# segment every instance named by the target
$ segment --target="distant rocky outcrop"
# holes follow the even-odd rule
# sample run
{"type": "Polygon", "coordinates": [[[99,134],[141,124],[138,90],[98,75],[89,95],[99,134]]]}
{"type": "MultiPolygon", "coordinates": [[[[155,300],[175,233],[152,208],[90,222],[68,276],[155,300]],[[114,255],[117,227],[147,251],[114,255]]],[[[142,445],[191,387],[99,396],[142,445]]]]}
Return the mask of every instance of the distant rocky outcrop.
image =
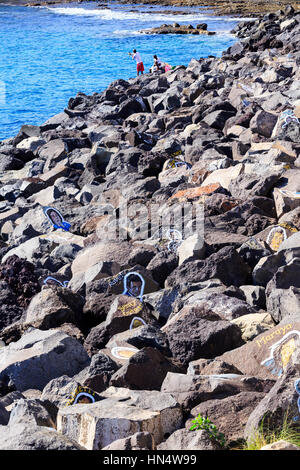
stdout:
{"type": "Polygon", "coordinates": [[[200,35],[198,34],[207,35],[213,35],[217,33],[213,32],[207,31],[207,23],[197,24],[195,27],[190,24],[188,25],[181,25],[177,23],[169,24],[164,24],[158,27],[142,30],[139,32],[147,34],[187,34],[200,35]]]}

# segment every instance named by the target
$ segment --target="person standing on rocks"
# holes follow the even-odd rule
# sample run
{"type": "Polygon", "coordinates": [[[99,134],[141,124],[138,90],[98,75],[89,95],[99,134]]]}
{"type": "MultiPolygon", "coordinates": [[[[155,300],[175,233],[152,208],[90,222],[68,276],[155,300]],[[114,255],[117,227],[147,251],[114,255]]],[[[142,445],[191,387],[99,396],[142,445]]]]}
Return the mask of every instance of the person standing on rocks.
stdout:
{"type": "Polygon", "coordinates": [[[135,50],[137,49],[133,49],[133,53],[128,53],[132,58],[132,59],[136,60],[137,66],[137,77],[141,71],[141,73],[142,75],[144,71],[144,67],[140,53],[135,50]]]}

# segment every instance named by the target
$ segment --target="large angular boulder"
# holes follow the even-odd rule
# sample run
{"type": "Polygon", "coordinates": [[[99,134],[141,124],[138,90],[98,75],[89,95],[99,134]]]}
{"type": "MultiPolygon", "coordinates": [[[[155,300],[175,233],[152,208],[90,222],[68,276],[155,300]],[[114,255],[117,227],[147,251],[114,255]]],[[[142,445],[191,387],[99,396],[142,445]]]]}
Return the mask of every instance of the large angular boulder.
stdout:
{"type": "Polygon", "coordinates": [[[15,426],[21,423],[30,423],[35,424],[39,426],[44,426],[48,428],[55,428],[55,423],[52,417],[46,408],[41,400],[37,399],[29,399],[21,398],[15,402],[11,410],[8,425],[11,426],[15,426]]]}
{"type": "Polygon", "coordinates": [[[300,363],[298,354],[298,359],[295,364],[289,366],[285,373],[280,377],[269,392],[254,409],[249,417],[244,430],[244,437],[250,441],[255,435],[259,429],[268,430],[268,432],[282,428],[284,421],[288,422],[291,427],[299,428],[298,422],[300,418],[299,407],[299,383],[300,363]]]}
{"type": "Polygon", "coordinates": [[[100,352],[92,356],[90,364],[84,369],[77,374],[74,378],[75,379],[84,386],[90,388],[96,392],[100,393],[108,388],[110,380],[114,373],[118,370],[119,366],[112,358],[100,351],[100,352]]]}
{"type": "Polygon", "coordinates": [[[296,247],[278,251],[270,256],[263,256],[258,262],[255,266],[252,272],[253,284],[261,286],[266,287],[278,270],[283,267],[290,264],[293,265],[294,261],[300,257],[300,247],[296,247]]]}
{"type": "Polygon", "coordinates": [[[157,312],[157,315],[162,318],[167,319],[170,315],[172,311],[173,305],[179,294],[179,289],[180,288],[176,287],[171,289],[164,289],[144,296],[144,301],[150,304],[154,309],[154,316],[157,312]]]}
{"type": "Polygon", "coordinates": [[[180,429],[171,434],[169,438],[157,446],[157,450],[169,451],[179,450],[184,451],[189,450],[187,451],[196,450],[200,451],[215,450],[221,450],[222,448],[215,440],[211,438],[207,431],[203,430],[199,430],[191,431],[187,429],[180,429]]]}
{"type": "Polygon", "coordinates": [[[276,211],[278,218],[285,214],[294,209],[299,208],[300,204],[300,196],[299,192],[294,191],[287,188],[276,188],[275,186],[273,193],[274,200],[276,208],[276,211]]]}
{"type": "Polygon", "coordinates": [[[36,329],[30,329],[18,341],[0,349],[0,379],[7,376],[14,383],[17,390],[22,391],[31,388],[35,388],[41,390],[50,380],[64,374],[73,376],[89,364],[89,358],[83,347],[77,340],[58,330],[52,330],[44,331],[36,329]]]}
{"type": "Polygon", "coordinates": [[[79,326],[81,322],[82,301],[81,297],[67,289],[52,286],[50,287],[43,287],[42,291],[32,299],[26,311],[22,322],[26,327],[31,326],[44,330],[55,327],[67,322],[72,323],[79,326]]]}
{"type": "Polygon", "coordinates": [[[91,404],[80,405],[76,404],[59,410],[57,420],[57,428],[58,432],[71,438],[89,450],[99,450],[109,445],[114,441],[125,438],[142,431],[150,433],[153,437],[155,445],[161,442],[167,434],[171,433],[182,426],[182,412],[179,405],[172,395],[155,391],[133,391],[122,388],[115,389],[113,386],[101,395],[105,398],[99,402],[91,404]]]}
{"type": "Polygon", "coordinates": [[[233,197],[245,200],[251,197],[258,196],[267,196],[274,187],[277,182],[280,178],[282,171],[278,170],[276,172],[270,170],[264,174],[246,173],[241,174],[230,182],[228,189],[233,197]]]}
{"type": "Polygon", "coordinates": [[[171,393],[181,405],[185,411],[189,411],[196,406],[209,400],[221,399],[238,394],[242,392],[261,392],[265,393],[269,391],[274,384],[274,380],[262,380],[252,376],[247,376],[234,373],[230,374],[190,375],[177,374],[169,372],[167,375],[160,390],[165,393],[171,393]]]}
{"type": "Polygon", "coordinates": [[[231,321],[242,316],[254,313],[256,309],[243,300],[239,298],[229,296],[220,292],[211,292],[210,293],[211,289],[207,289],[196,293],[195,296],[190,296],[185,299],[185,305],[191,305],[201,307],[205,310],[208,311],[208,310],[220,316],[220,318],[231,321]]]}
{"type": "Polygon", "coordinates": [[[187,366],[189,362],[201,358],[212,358],[226,351],[234,349],[242,344],[241,335],[241,330],[235,325],[224,319],[220,316],[205,308],[191,305],[185,307],[173,317],[167,323],[161,330],[166,333],[169,342],[169,346],[173,357],[182,365],[187,366]]]}
{"type": "Polygon", "coordinates": [[[158,350],[150,347],[146,347],[132,356],[125,365],[120,368],[110,379],[110,385],[118,387],[122,387],[137,390],[159,390],[165,377],[168,372],[179,372],[182,370],[174,364],[158,350]],[[155,374],[151,372],[155,370],[155,374]]]}
{"type": "Polygon", "coordinates": [[[152,436],[149,432],[138,432],[133,435],[123,439],[117,439],[107,446],[106,446],[101,450],[109,451],[116,450],[120,451],[121,450],[125,451],[140,450],[157,450],[152,436]]]}
{"type": "Polygon", "coordinates": [[[267,138],[271,137],[274,128],[276,124],[278,118],[275,114],[267,112],[263,110],[259,110],[255,115],[250,122],[250,125],[251,131],[267,138]]]}
{"type": "MultiPolygon", "coordinates": [[[[83,277],[85,282],[86,277],[90,271],[97,269],[98,278],[111,276],[112,274],[116,274],[119,271],[111,273],[110,269],[115,269],[106,265],[98,265],[101,263],[105,263],[112,262],[116,263],[121,267],[126,268],[128,265],[128,258],[132,249],[130,245],[126,242],[114,243],[100,242],[80,251],[74,260],[71,267],[72,273],[71,286],[72,283],[76,284],[75,280],[79,277],[83,277]],[[108,267],[109,271],[105,272],[104,267],[108,267]]],[[[97,279],[95,275],[94,277],[88,277],[88,282],[97,279]]]]}
{"type": "Polygon", "coordinates": [[[83,385],[77,381],[77,376],[71,378],[67,375],[64,374],[60,376],[49,381],[45,387],[44,387],[40,396],[40,400],[44,403],[51,403],[52,407],[54,407],[56,411],[56,415],[59,408],[63,408],[70,405],[70,400],[74,396],[74,392],[83,385]]]}
{"type": "Polygon", "coordinates": [[[267,309],[276,323],[280,322],[283,318],[294,315],[300,311],[300,281],[299,277],[300,273],[300,258],[293,258],[288,264],[279,268],[267,285],[266,289],[267,309]]]}
{"type": "Polygon", "coordinates": [[[140,325],[141,321],[137,321],[138,327],[134,326],[134,327],[121,333],[114,335],[106,345],[106,348],[118,347],[124,345],[125,343],[139,349],[146,347],[154,348],[161,352],[165,356],[170,357],[171,353],[169,349],[167,337],[165,333],[161,331],[161,329],[152,325],[140,325]]]}
{"type": "Polygon", "coordinates": [[[135,317],[140,317],[147,324],[158,325],[157,320],[148,306],[137,298],[124,295],[120,295],[114,300],[108,313],[105,321],[105,325],[109,332],[109,338],[116,334],[129,329],[135,317]]]}
{"type": "Polygon", "coordinates": [[[224,247],[216,253],[214,253],[204,260],[191,261],[187,261],[173,271],[166,280],[165,285],[167,287],[171,287],[182,284],[184,282],[191,282],[193,283],[215,278],[219,279],[226,285],[233,285],[237,286],[245,284],[250,275],[250,267],[246,264],[233,247],[224,247]]]}
{"type": "Polygon", "coordinates": [[[262,333],[274,327],[275,323],[272,318],[270,314],[266,312],[265,313],[261,312],[262,313],[255,313],[241,316],[230,321],[235,324],[241,329],[242,333],[242,338],[245,342],[253,340],[257,336],[262,333]]]}
{"type": "Polygon", "coordinates": [[[224,434],[227,443],[241,441],[244,437],[244,429],[249,417],[253,411],[259,404],[265,396],[265,393],[252,391],[244,391],[227,397],[204,401],[191,410],[191,414],[193,418],[188,419],[185,425],[187,431],[192,424],[192,420],[196,418],[199,413],[203,416],[208,416],[220,432],[224,434]]]}
{"type": "Polygon", "coordinates": [[[291,359],[293,352],[299,347],[300,335],[300,322],[294,321],[292,317],[290,323],[286,319],[278,325],[256,336],[254,340],[248,342],[244,345],[232,351],[226,352],[217,358],[237,367],[243,374],[250,374],[259,377],[276,379],[281,376],[286,369],[291,359]]]}
{"type": "Polygon", "coordinates": [[[42,450],[46,451],[53,450],[86,450],[73,440],[65,436],[62,435],[54,429],[43,426],[37,426],[30,423],[29,424],[23,423],[18,423],[20,424],[9,426],[0,426],[0,450],[24,450],[42,450]]]}

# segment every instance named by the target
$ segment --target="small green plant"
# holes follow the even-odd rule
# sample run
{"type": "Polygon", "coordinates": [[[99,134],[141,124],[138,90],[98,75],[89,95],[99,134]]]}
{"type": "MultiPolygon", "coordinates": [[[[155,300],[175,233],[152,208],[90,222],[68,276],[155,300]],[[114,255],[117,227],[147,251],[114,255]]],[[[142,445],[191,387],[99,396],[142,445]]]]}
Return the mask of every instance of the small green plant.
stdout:
{"type": "Polygon", "coordinates": [[[216,427],[211,421],[209,418],[203,417],[202,417],[200,413],[199,413],[197,417],[193,420],[192,421],[193,425],[190,427],[190,431],[199,430],[204,430],[208,432],[210,438],[215,440],[221,447],[225,447],[225,438],[224,434],[218,431],[216,427]]]}
{"type": "Polygon", "coordinates": [[[248,442],[248,443],[243,446],[243,450],[259,450],[267,444],[271,444],[280,440],[283,440],[295,445],[297,445],[300,449],[300,426],[296,423],[291,421],[286,413],[284,417],[283,422],[281,427],[276,429],[272,429],[267,425],[265,425],[263,420],[258,430],[257,431],[248,442]]]}

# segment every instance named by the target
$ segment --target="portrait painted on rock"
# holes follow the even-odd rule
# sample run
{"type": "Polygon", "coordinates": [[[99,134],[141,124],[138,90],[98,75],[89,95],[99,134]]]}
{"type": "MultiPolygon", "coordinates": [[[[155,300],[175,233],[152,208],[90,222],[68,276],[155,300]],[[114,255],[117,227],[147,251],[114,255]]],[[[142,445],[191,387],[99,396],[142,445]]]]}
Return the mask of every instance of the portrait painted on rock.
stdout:
{"type": "Polygon", "coordinates": [[[298,232],[298,229],[295,227],[290,223],[281,223],[271,229],[266,240],[266,242],[269,246],[274,252],[277,252],[281,244],[288,238],[293,234],[298,232]]]}
{"type": "Polygon", "coordinates": [[[66,406],[68,406],[76,404],[89,404],[94,403],[94,402],[99,400],[99,399],[93,390],[89,389],[88,387],[84,387],[80,385],[79,386],[78,385],[72,394],[71,394],[70,398],[67,403],[66,406]]]}
{"type": "Polygon", "coordinates": [[[279,248],[282,242],[286,240],[287,239],[287,235],[286,231],[283,227],[277,226],[276,225],[269,233],[266,242],[272,250],[276,252],[279,248]]]}
{"type": "Polygon", "coordinates": [[[53,225],[54,229],[58,229],[60,228],[65,231],[69,231],[71,224],[64,220],[63,216],[61,214],[58,210],[51,207],[48,207],[44,208],[44,213],[52,225],[53,225]]]}
{"type": "Polygon", "coordinates": [[[139,273],[135,272],[128,272],[124,277],[123,283],[124,289],[122,295],[126,295],[132,297],[138,298],[141,302],[142,300],[143,293],[144,291],[145,283],[144,279],[139,273]]]}
{"type": "Polygon", "coordinates": [[[132,329],[140,327],[138,326],[146,325],[146,322],[140,317],[134,317],[131,322],[129,330],[130,329],[131,330],[132,329]]]}
{"type": "Polygon", "coordinates": [[[270,348],[270,352],[269,356],[264,360],[260,364],[268,368],[273,375],[281,376],[283,372],[286,368],[289,362],[294,351],[299,347],[300,343],[300,331],[296,330],[292,330],[283,336],[280,340],[273,344],[270,348]]]}
{"type": "Polygon", "coordinates": [[[182,234],[176,229],[169,229],[166,234],[166,236],[170,241],[168,244],[168,250],[175,253],[182,242],[182,234]]]}

